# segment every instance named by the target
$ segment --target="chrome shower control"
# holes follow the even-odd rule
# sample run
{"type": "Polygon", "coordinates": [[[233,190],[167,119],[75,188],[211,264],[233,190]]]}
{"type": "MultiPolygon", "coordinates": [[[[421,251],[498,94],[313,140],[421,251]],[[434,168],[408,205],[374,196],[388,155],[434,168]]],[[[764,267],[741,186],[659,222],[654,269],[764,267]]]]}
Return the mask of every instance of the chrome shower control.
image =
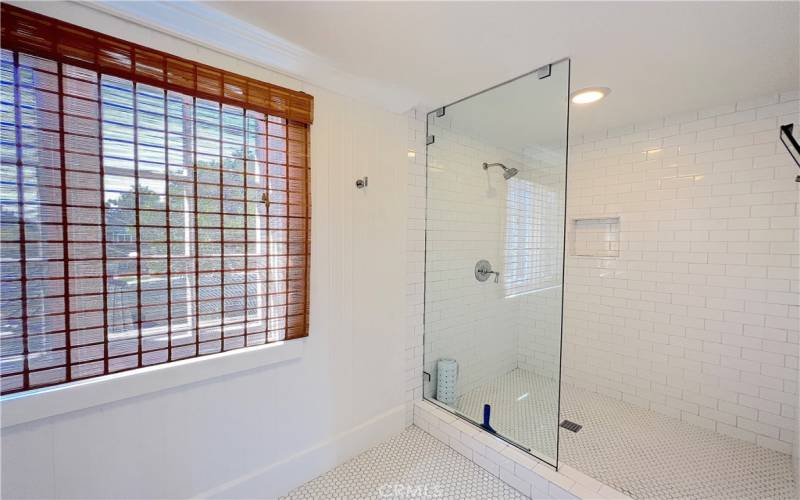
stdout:
{"type": "Polygon", "coordinates": [[[495,277],[494,282],[497,283],[499,282],[499,273],[492,270],[491,264],[486,259],[481,259],[476,263],[475,270],[475,278],[480,282],[486,282],[489,278],[493,273],[495,277]]]}

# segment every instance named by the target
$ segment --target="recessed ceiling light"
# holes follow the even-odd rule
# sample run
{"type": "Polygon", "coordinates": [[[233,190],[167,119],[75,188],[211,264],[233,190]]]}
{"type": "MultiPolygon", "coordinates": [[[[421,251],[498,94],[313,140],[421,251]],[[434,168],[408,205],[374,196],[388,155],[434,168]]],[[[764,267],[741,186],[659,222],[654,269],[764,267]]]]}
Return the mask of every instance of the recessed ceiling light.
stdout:
{"type": "Polygon", "coordinates": [[[606,87],[590,87],[588,88],[581,89],[573,93],[571,99],[574,104],[589,104],[600,100],[610,93],[610,89],[606,87]]]}

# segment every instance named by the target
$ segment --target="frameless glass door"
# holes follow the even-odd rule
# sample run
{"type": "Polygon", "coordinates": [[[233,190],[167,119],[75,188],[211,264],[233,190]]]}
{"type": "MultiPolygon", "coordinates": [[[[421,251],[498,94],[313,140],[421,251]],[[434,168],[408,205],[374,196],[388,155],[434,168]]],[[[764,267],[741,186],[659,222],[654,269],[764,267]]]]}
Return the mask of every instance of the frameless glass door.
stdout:
{"type": "Polygon", "coordinates": [[[561,335],[569,76],[569,60],[563,60],[439,109],[428,115],[425,305],[424,342],[425,397],[555,465],[557,460],[561,335]]]}

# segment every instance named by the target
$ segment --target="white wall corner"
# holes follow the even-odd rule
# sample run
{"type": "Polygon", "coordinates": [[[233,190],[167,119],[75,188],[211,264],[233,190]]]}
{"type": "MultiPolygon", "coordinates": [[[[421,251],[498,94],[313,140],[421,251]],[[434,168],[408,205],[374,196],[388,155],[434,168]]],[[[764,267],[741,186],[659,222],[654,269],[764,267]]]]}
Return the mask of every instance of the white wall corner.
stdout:
{"type": "MultiPolygon", "coordinates": [[[[242,61],[257,65],[292,78],[318,86],[355,99],[371,103],[394,113],[403,113],[419,102],[419,95],[391,83],[358,76],[339,69],[333,62],[281,37],[197,1],[171,1],[123,2],[104,0],[89,2],[69,2],[33,2],[15,1],[10,3],[77,24],[83,24],[82,10],[91,9],[180,39],[242,61]]],[[[102,26],[90,26],[98,31],[105,32],[102,26]]]]}

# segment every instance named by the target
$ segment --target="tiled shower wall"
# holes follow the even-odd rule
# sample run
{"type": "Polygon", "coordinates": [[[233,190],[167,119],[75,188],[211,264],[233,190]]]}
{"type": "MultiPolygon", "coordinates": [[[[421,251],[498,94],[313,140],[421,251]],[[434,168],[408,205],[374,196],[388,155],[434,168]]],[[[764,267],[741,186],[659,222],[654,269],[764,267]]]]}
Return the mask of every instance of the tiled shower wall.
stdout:
{"type": "MultiPolygon", "coordinates": [[[[779,123],[800,122],[797,91],[671,116],[591,135],[571,137],[569,172],[567,276],[563,371],[565,381],[788,454],[796,432],[798,397],[798,264],[798,184],[793,182],[796,170],[776,136],[779,123]],[[620,252],[617,258],[575,257],[569,243],[574,237],[574,218],[620,217],[620,252]]],[[[409,163],[407,393],[409,407],[422,396],[425,193],[425,114],[414,110],[409,115],[409,163]]],[[[536,346],[536,335],[531,343],[519,342],[519,366],[542,373],[558,361],[551,346],[536,346]]],[[[528,296],[535,303],[522,307],[523,321],[544,321],[558,299],[558,288],[543,294],[528,296]]]]}
{"type": "Polygon", "coordinates": [[[791,122],[800,123],[797,91],[691,112],[571,139],[569,160],[568,231],[574,231],[575,218],[619,217],[619,257],[567,256],[563,377],[567,382],[769,448],[790,453],[796,427],[798,397],[798,299],[800,290],[798,248],[798,171],[778,139],[778,125],[791,122]]]}
{"type": "MultiPolygon", "coordinates": [[[[535,373],[543,377],[554,379],[558,377],[561,336],[562,272],[563,254],[565,159],[564,145],[556,145],[546,150],[529,148],[525,151],[529,167],[523,180],[528,181],[535,191],[524,200],[524,207],[520,207],[516,212],[523,214],[530,231],[518,246],[530,254],[528,263],[532,268],[525,288],[516,300],[518,309],[517,317],[518,325],[517,353],[518,367],[535,373]]],[[[511,249],[512,253],[518,249],[511,249]]]]}
{"type": "Polygon", "coordinates": [[[487,146],[484,142],[451,133],[446,119],[437,119],[437,147],[431,150],[429,188],[428,282],[428,364],[424,370],[431,374],[431,383],[420,384],[422,365],[422,323],[425,271],[425,217],[426,195],[425,160],[425,114],[414,110],[409,115],[409,236],[407,305],[408,309],[407,388],[409,401],[420,397],[423,390],[433,396],[436,378],[435,360],[442,357],[455,357],[460,364],[459,395],[517,367],[529,368],[549,377],[557,376],[561,289],[558,285],[561,269],[564,201],[563,148],[554,151],[530,148],[518,153],[487,146]],[[473,274],[474,263],[481,258],[487,258],[501,274],[499,283],[476,281],[473,274]],[[500,161],[521,171],[509,182],[504,181],[499,170],[482,171],[481,163],[500,161]]]}
{"type": "Polygon", "coordinates": [[[497,167],[485,172],[480,165],[484,162],[520,163],[520,155],[489,146],[485,142],[459,134],[449,114],[436,119],[429,132],[435,136],[437,142],[428,148],[426,270],[426,289],[425,319],[426,324],[425,371],[431,374],[432,383],[425,385],[426,395],[433,395],[437,378],[436,361],[442,358],[455,358],[459,366],[457,394],[462,394],[515,368],[517,363],[515,302],[504,299],[504,224],[508,184],[497,167]],[[484,282],[476,281],[473,268],[480,259],[487,259],[502,278],[497,284],[492,277],[484,282]]]}
{"type": "Polygon", "coordinates": [[[414,402],[422,399],[424,283],[425,249],[426,165],[425,157],[426,143],[425,138],[426,132],[425,113],[418,109],[412,109],[407,113],[408,123],[407,204],[407,251],[406,272],[407,276],[406,295],[406,353],[405,357],[406,377],[406,423],[411,426],[414,416],[414,402]]]}

